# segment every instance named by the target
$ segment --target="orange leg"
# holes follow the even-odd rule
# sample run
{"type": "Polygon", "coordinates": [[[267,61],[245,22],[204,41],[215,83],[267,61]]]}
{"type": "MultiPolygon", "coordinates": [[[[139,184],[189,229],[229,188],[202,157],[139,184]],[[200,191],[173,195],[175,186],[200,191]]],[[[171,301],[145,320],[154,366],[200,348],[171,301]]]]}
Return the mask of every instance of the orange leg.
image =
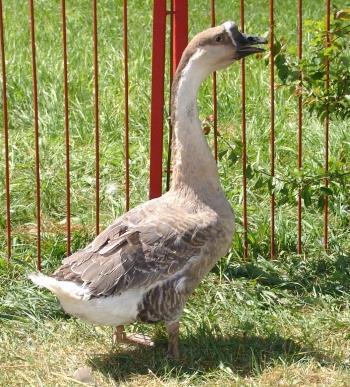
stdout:
{"type": "Polygon", "coordinates": [[[178,321],[177,322],[167,323],[166,325],[168,336],[168,349],[167,356],[170,358],[177,359],[179,356],[179,327],[180,325],[178,321]]]}

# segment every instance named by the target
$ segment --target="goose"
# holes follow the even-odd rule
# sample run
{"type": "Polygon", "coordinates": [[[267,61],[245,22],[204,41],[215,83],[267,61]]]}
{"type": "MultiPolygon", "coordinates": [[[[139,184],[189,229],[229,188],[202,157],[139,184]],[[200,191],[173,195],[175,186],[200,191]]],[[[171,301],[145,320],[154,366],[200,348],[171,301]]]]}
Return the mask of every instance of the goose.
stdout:
{"type": "Polygon", "coordinates": [[[253,45],[268,42],[264,38],[241,33],[234,22],[228,21],[223,24],[201,32],[194,37],[184,51],[175,75],[172,87],[172,122],[174,130],[174,154],[172,184],[170,190],[162,196],[139,205],[118,218],[86,247],[65,258],[59,268],[49,276],[33,272],[28,276],[36,285],[47,288],[57,296],[66,313],[95,324],[117,326],[114,338],[119,342],[131,342],[153,345],[149,338],[138,335],[126,335],[123,325],[139,321],[149,323],[164,322],[168,336],[168,357],[179,357],[179,321],[187,300],[203,278],[221,257],[227,253],[231,244],[234,230],[234,214],[220,184],[217,166],[202,131],[198,115],[197,95],[201,82],[213,72],[226,67],[244,57],[264,50],[253,45]]]}

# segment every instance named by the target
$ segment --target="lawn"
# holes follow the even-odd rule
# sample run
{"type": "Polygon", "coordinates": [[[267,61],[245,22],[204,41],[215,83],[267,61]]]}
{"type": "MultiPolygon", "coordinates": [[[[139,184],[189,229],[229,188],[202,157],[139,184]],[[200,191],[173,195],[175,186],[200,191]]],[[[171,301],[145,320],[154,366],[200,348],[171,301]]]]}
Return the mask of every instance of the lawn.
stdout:
{"type": "MultiPolygon", "coordinates": [[[[33,286],[26,278],[26,273],[35,270],[36,260],[34,181],[34,149],[31,68],[27,3],[8,0],[4,5],[10,137],[11,217],[13,232],[13,256],[10,264],[6,263],[4,165],[4,153],[0,154],[0,324],[0,386],[53,386],[82,385],[72,378],[77,368],[90,367],[97,386],[122,385],[158,386],[197,385],[321,385],[346,386],[350,384],[350,229],[349,174],[341,181],[331,182],[329,252],[322,248],[322,215],[315,190],[303,208],[303,255],[296,255],[297,226],[295,192],[287,192],[281,184],[276,195],[276,260],[269,261],[269,192],[264,176],[269,170],[269,74],[264,58],[248,58],[247,63],[247,125],[248,159],[251,172],[248,182],[249,261],[242,260],[242,198],[240,68],[238,64],[218,74],[219,169],[224,189],[236,213],[237,228],[231,251],[218,264],[197,290],[187,305],[182,319],[181,336],[181,358],[177,362],[165,360],[166,336],[162,325],[136,325],[128,326],[128,331],[142,331],[155,338],[156,346],[150,349],[111,345],[111,328],[91,326],[65,315],[52,295],[33,286]]],[[[60,7],[59,1],[36,0],[36,18],[43,232],[42,237],[42,256],[43,272],[48,273],[58,266],[65,254],[65,199],[63,77],[60,7]]],[[[94,235],[95,166],[94,151],[92,10],[90,1],[67,2],[70,113],[73,250],[83,247],[94,235]]],[[[98,4],[101,152],[101,226],[106,226],[125,210],[124,197],[122,8],[120,2],[101,0],[98,4]]],[[[131,207],[148,199],[150,81],[152,1],[129,1],[130,152],[131,207]]],[[[281,182],[289,179],[297,165],[297,99],[284,88],[278,86],[276,93],[276,174],[281,182]]],[[[313,176],[321,174],[323,161],[323,125],[317,118],[304,112],[304,169],[313,176]]],[[[350,145],[349,122],[332,119],[330,129],[330,166],[335,168],[341,156],[350,165],[350,145]]],[[[283,0],[276,2],[276,38],[283,37],[290,47],[296,44],[296,4],[283,0]]],[[[246,31],[262,35],[268,31],[268,3],[255,0],[246,3],[246,31]]],[[[190,36],[210,25],[210,3],[203,0],[190,0],[190,36]]],[[[237,2],[222,0],[217,2],[217,22],[240,19],[237,2]]],[[[212,113],[211,84],[209,79],[201,88],[199,104],[202,121],[212,113]]],[[[304,1],[304,17],[318,19],[324,15],[323,2],[304,1]]],[[[347,1],[337,1],[338,9],[347,7],[347,1]]],[[[308,36],[304,36],[304,51],[308,49],[308,36]]],[[[213,143],[212,133],[208,134],[208,142],[213,143]]]]}

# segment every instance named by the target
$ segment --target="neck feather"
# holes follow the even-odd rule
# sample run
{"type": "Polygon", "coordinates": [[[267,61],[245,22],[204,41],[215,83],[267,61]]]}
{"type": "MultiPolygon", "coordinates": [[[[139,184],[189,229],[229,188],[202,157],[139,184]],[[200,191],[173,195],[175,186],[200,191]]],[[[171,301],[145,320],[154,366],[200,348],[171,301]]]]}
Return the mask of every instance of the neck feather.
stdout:
{"type": "Polygon", "coordinates": [[[180,64],[174,82],[172,92],[173,99],[172,108],[172,119],[174,131],[174,159],[172,189],[191,191],[198,195],[210,196],[222,194],[216,163],[209,148],[202,131],[198,115],[197,96],[201,82],[211,73],[211,69],[201,59],[201,51],[198,50],[188,58],[184,56],[183,60],[180,64]]]}

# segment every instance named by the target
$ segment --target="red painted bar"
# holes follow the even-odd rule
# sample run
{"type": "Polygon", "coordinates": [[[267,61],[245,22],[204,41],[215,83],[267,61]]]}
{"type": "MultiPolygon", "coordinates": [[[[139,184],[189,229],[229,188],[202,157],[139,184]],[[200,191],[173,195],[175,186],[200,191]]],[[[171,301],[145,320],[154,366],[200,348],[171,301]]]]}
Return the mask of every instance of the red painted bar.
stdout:
{"type": "Polygon", "coordinates": [[[163,128],[164,96],[164,82],[165,60],[165,47],[166,25],[166,0],[156,0],[153,4],[153,28],[152,51],[152,82],[151,105],[151,124],[150,147],[150,188],[149,195],[150,199],[161,196],[162,192],[162,164],[163,142],[163,128]]]}
{"type": "MultiPolygon", "coordinates": [[[[271,162],[270,170],[271,176],[274,177],[275,173],[275,96],[274,69],[274,5],[274,0],[269,0],[269,13],[270,35],[270,126],[270,164],[271,162]]],[[[275,256],[275,194],[272,192],[271,197],[270,211],[271,213],[271,223],[270,246],[270,257],[272,260],[275,256]]]]}
{"type": "MultiPolygon", "coordinates": [[[[170,62],[170,88],[171,86],[173,76],[180,61],[182,54],[188,43],[188,0],[170,0],[170,10],[167,14],[171,15],[170,28],[170,56],[172,59],[170,62]]],[[[168,147],[167,170],[167,174],[166,189],[168,190],[170,187],[171,163],[171,155],[172,133],[171,119],[169,117],[169,143],[168,147]]],[[[171,97],[170,95],[169,106],[169,112],[171,108],[171,97]]]]}
{"type": "MultiPolygon", "coordinates": [[[[246,131],[246,79],[245,62],[244,57],[241,61],[241,94],[242,116],[242,172],[243,206],[243,211],[242,215],[243,219],[243,256],[246,260],[248,256],[248,241],[247,230],[248,226],[247,211],[247,179],[246,175],[247,163],[247,154],[246,131]]],[[[241,31],[244,32],[244,0],[240,0],[240,9],[241,31]]]]}
{"type": "Polygon", "coordinates": [[[173,0],[174,14],[174,35],[173,58],[173,69],[175,73],[178,64],[181,58],[182,54],[188,43],[188,0],[173,0]]]}
{"type": "Polygon", "coordinates": [[[95,222],[96,235],[100,234],[99,233],[100,227],[100,150],[99,115],[99,90],[98,75],[99,71],[98,64],[98,45],[97,22],[97,0],[93,0],[92,4],[93,10],[93,54],[94,76],[94,105],[95,127],[95,170],[96,168],[95,177],[95,205],[96,209],[95,222]]]}
{"type": "MultiPolygon", "coordinates": [[[[217,111],[217,75],[215,71],[212,76],[212,87],[213,109],[213,118],[214,140],[214,157],[217,162],[218,159],[218,143],[217,139],[218,137],[217,122],[218,118],[217,111]]],[[[211,27],[214,27],[216,25],[215,8],[215,0],[211,0],[211,27]]]]}
{"type": "Polygon", "coordinates": [[[39,126],[38,103],[37,75],[36,56],[35,28],[34,4],[34,0],[29,0],[30,26],[31,45],[32,57],[32,69],[33,91],[34,124],[34,133],[35,155],[35,181],[36,214],[37,236],[37,267],[38,271],[41,271],[41,207],[40,176],[40,168],[39,145],[39,126]]]}
{"type": "Polygon", "coordinates": [[[66,248],[68,257],[71,253],[71,211],[70,188],[70,140],[69,117],[69,110],[68,87],[68,69],[67,48],[66,9],[66,5],[65,0],[61,0],[62,31],[63,60],[64,88],[64,96],[65,138],[65,147],[66,169],[66,224],[67,244],[66,248]]]}
{"type": "Polygon", "coordinates": [[[173,55],[173,41],[174,37],[173,28],[173,11],[174,13],[173,4],[173,0],[170,0],[170,9],[167,13],[169,17],[170,30],[169,35],[169,56],[171,59],[169,62],[169,110],[168,125],[169,129],[168,142],[167,163],[166,176],[166,191],[170,190],[171,167],[172,149],[172,143],[173,131],[171,119],[171,91],[173,79],[173,59],[172,61],[173,55]]]}
{"type": "Polygon", "coordinates": [[[0,0],[0,42],[1,58],[2,80],[2,90],[3,112],[3,122],[4,144],[5,172],[5,190],[6,212],[6,230],[7,252],[7,259],[10,260],[12,247],[11,236],[11,225],[10,202],[10,177],[9,154],[9,146],[8,123],[7,94],[6,62],[5,57],[4,36],[3,13],[3,7],[2,0],[0,0]]]}
{"type": "MultiPolygon", "coordinates": [[[[325,113],[324,124],[324,171],[326,176],[328,175],[329,167],[329,109],[327,104],[325,113]]],[[[327,251],[328,247],[328,232],[329,204],[329,200],[327,194],[324,197],[324,247],[327,251]]],[[[326,0],[326,41],[325,43],[328,48],[330,45],[330,0],[326,0]]],[[[330,64],[329,59],[327,56],[325,66],[326,64],[326,74],[325,87],[327,92],[328,92],[330,81],[330,64]]],[[[326,189],[329,185],[329,179],[330,178],[326,177],[324,183],[326,189]]]]}
{"type": "MultiPolygon", "coordinates": [[[[302,104],[303,102],[301,89],[298,96],[298,132],[297,136],[298,138],[298,170],[301,171],[302,167],[302,136],[303,114],[303,109],[302,104]]],[[[298,254],[302,254],[302,201],[301,192],[299,189],[298,196],[298,214],[297,225],[298,229],[297,242],[297,250],[298,254]]],[[[302,58],[302,0],[298,0],[298,56],[299,62],[302,58]]],[[[302,75],[300,72],[299,77],[300,84],[299,87],[302,88],[302,75]]]]}
{"type": "Polygon", "coordinates": [[[130,155],[129,154],[129,95],[128,60],[128,27],[127,18],[128,20],[127,11],[127,0],[123,0],[123,40],[124,62],[124,106],[125,110],[124,121],[124,126],[125,130],[124,135],[125,162],[125,206],[127,212],[130,206],[130,186],[129,159],[130,155]]]}

